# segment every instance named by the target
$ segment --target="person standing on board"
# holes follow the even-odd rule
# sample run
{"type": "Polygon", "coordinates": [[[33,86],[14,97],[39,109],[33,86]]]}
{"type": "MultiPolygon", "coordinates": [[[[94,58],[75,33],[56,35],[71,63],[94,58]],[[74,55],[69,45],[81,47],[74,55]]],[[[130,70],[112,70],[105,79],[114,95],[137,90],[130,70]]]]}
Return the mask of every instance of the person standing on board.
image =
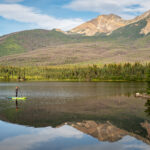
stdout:
{"type": "Polygon", "coordinates": [[[18,97],[18,86],[16,86],[16,97],[18,97]]]}
{"type": "MultiPolygon", "coordinates": [[[[16,97],[18,97],[18,89],[19,89],[17,85],[16,87],[16,97]]],[[[16,98],[16,111],[18,111],[18,102],[16,98]]]]}

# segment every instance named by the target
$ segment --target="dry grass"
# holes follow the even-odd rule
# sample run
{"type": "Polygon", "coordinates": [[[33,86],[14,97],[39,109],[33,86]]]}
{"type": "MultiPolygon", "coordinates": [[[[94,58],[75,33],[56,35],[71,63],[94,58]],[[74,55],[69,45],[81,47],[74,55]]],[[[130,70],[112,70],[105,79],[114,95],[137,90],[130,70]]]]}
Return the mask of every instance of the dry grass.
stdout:
{"type": "Polygon", "coordinates": [[[139,48],[134,46],[135,45],[118,45],[114,43],[98,42],[94,42],[96,43],[83,43],[69,44],[54,46],[49,47],[28,52],[21,54],[17,54],[8,56],[0,57],[0,64],[5,65],[19,65],[23,66],[28,65],[40,65],[38,66],[47,65],[57,65],[76,64],[90,64],[94,63],[101,64],[113,63],[136,62],[141,62],[141,63],[145,62],[149,62],[150,58],[150,56],[149,47],[144,48],[140,47],[139,48]]]}

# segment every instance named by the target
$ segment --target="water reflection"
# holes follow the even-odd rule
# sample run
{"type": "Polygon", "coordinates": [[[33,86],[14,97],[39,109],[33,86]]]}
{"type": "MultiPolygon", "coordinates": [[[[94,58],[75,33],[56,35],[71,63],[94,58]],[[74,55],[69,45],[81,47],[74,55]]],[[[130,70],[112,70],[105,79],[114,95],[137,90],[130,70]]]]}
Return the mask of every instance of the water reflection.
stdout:
{"type": "MultiPolygon", "coordinates": [[[[10,145],[15,150],[24,150],[29,149],[33,150],[44,149],[75,149],[113,149],[118,150],[122,149],[127,150],[132,148],[135,149],[150,148],[147,144],[149,144],[149,127],[150,117],[144,113],[145,107],[145,101],[141,98],[137,98],[134,96],[136,92],[144,91],[148,89],[146,83],[96,83],[58,83],[37,82],[35,83],[20,83],[19,87],[23,90],[23,95],[29,98],[25,101],[12,101],[5,99],[5,97],[14,95],[14,87],[19,83],[0,83],[0,119],[15,124],[8,124],[0,121],[0,148],[3,147],[3,150],[8,149],[10,145]],[[90,122],[84,120],[91,120],[90,122]],[[69,125],[63,125],[67,123],[69,125]],[[7,132],[8,136],[5,136],[7,132]],[[18,143],[17,141],[22,141],[18,143]],[[13,125],[18,124],[20,125],[13,125]]],[[[149,101],[146,105],[149,110],[149,101]]]]}
{"type": "Polygon", "coordinates": [[[146,90],[147,94],[150,94],[150,82],[147,82],[147,92],[146,90]]]}
{"type": "MultiPolygon", "coordinates": [[[[145,104],[146,108],[146,110],[145,111],[148,116],[150,116],[150,99],[148,99],[145,104]]],[[[150,82],[147,82],[146,94],[147,93],[149,96],[150,92],[150,82]]]]}
{"type": "Polygon", "coordinates": [[[17,99],[15,100],[16,106],[16,110],[17,112],[19,108],[18,104],[18,100],[17,99]]]}
{"type": "Polygon", "coordinates": [[[40,150],[42,149],[47,150],[51,149],[52,150],[92,150],[90,149],[97,150],[109,150],[107,149],[116,150],[137,150],[135,149],[142,150],[149,150],[150,146],[137,139],[137,137],[130,136],[127,132],[121,130],[113,126],[112,128],[108,127],[108,123],[104,124],[97,124],[90,121],[86,121],[86,124],[85,122],[81,123],[75,123],[67,125],[63,125],[57,128],[48,127],[44,128],[38,128],[26,127],[18,125],[9,124],[4,122],[0,122],[0,127],[4,128],[6,125],[7,129],[8,136],[3,137],[2,138],[3,134],[0,134],[0,147],[3,150],[40,150]],[[100,130],[99,134],[94,133],[94,132],[91,128],[92,124],[96,124],[97,125],[96,129],[99,131],[100,130]],[[83,128],[87,127],[92,136],[86,134],[85,130],[83,133],[83,128]],[[114,139],[114,137],[119,135],[119,137],[114,140],[112,140],[112,138],[114,139]],[[17,134],[14,129],[16,128],[18,130],[17,134]],[[82,130],[77,129],[75,128],[80,128],[78,127],[82,128],[82,130]],[[106,131],[104,130],[106,125],[106,131]],[[126,133],[121,133],[121,132],[125,132],[126,133]],[[107,141],[107,142],[103,142],[103,141],[107,141]],[[95,139],[98,138],[99,140],[95,139]],[[117,131],[117,133],[114,132],[117,131]],[[102,128],[100,127],[103,126],[102,128]],[[102,137],[105,136],[104,138],[102,137]]]}
{"type": "Polygon", "coordinates": [[[145,111],[148,116],[150,116],[150,102],[149,98],[145,104],[146,108],[146,110],[145,111]]]}
{"type": "Polygon", "coordinates": [[[50,82],[27,82],[23,83],[0,83],[0,99],[4,98],[5,97],[9,97],[13,96],[15,91],[14,90],[16,86],[19,86],[22,92],[22,95],[26,97],[30,97],[32,99],[41,99],[41,98],[45,99],[49,97],[58,98],[58,99],[63,98],[68,99],[74,97],[78,97],[82,98],[86,96],[112,96],[130,96],[134,94],[137,92],[145,91],[145,89],[147,86],[147,84],[142,82],[143,83],[137,82],[139,83],[130,82],[132,83],[125,82],[121,82],[117,83],[113,82],[109,83],[110,82],[103,82],[99,83],[95,82],[96,83],[90,83],[86,82],[78,83],[54,82],[56,83],[50,82]]]}
{"type": "MultiPolygon", "coordinates": [[[[57,147],[61,148],[61,145],[56,144],[56,142],[57,140],[62,142],[66,140],[72,141],[75,140],[79,141],[83,136],[83,133],[78,131],[71,127],[66,125],[62,127],[58,128],[47,127],[45,128],[36,128],[38,129],[30,128],[28,127],[26,132],[21,134],[15,135],[16,134],[15,131],[12,131],[12,129],[14,125],[10,124],[9,123],[7,130],[10,131],[12,134],[12,136],[7,137],[0,141],[0,149],[5,150],[21,150],[32,149],[36,149],[36,150],[40,149],[42,142],[43,144],[43,148],[46,149],[52,148],[53,145],[53,147],[55,146],[55,150],[57,147]],[[13,133],[11,132],[14,132],[14,136],[13,133]],[[45,147],[48,146],[47,148],[45,147]],[[56,145],[54,145],[55,143],[56,145]]],[[[25,127],[23,126],[18,126],[18,125],[16,126],[17,130],[24,130],[25,127]]],[[[0,127],[2,123],[4,125],[7,123],[1,122],[0,123],[0,127]]],[[[1,133],[0,138],[2,135],[1,133]]]]}
{"type": "MultiPolygon", "coordinates": [[[[150,139],[144,138],[143,137],[138,135],[139,134],[135,134],[131,132],[125,131],[127,130],[120,129],[112,124],[108,121],[104,123],[97,122],[93,121],[81,121],[83,122],[71,123],[71,127],[72,126],[77,129],[84,133],[88,134],[96,138],[100,141],[103,141],[114,142],[118,141],[124,137],[128,135],[132,136],[148,144],[150,144],[150,139]]],[[[143,125],[141,126],[147,129],[147,125],[149,128],[150,124],[147,122],[144,123],[140,125],[143,125]]],[[[149,138],[149,133],[147,134],[148,136],[149,138]]]]}

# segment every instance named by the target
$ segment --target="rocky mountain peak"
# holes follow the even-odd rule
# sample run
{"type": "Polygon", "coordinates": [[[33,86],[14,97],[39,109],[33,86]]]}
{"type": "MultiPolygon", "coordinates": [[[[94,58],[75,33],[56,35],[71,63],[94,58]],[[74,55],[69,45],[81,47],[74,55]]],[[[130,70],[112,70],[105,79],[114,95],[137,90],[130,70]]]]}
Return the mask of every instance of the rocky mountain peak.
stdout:
{"type": "Polygon", "coordinates": [[[149,20],[148,20],[150,17],[150,10],[142,14],[142,15],[130,20],[125,20],[121,18],[121,17],[114,14],[103,15],[99,15],[98,17],[87,22],[71,30],[70,33],[74,33],[83,34],[87,36],[92,36],[96,34],[97,33],[102,33],[111,34],[112,32],[112,31],[116,30],[121,27],[123,27],[125,26],[139,21],[145,19],[147,20],[147,24],[146,29],[141,29],[141,33],[148,34],[150,32],[149,25],[149,20]]]}
{"type": "Polygon", "coordinates": [[[114,14],[109,14],[107,15],[100,15],[96,18],[99,19],[103,18],[112,19],[123,19],[119,16],[114,14]]]}
{"type": "Polygon", "coordinates": [[[101,15],[96,18],[81,25],[71,30],[70,32],[73,33],[86,34],[84,35],[90,36],[95,35],[97,33],[110,33],[114,30],[123,26],[126,25],[126,21],[122,19],[122,18],[118,16],[113,14],[108,14],[110,15],[101,15]]]}

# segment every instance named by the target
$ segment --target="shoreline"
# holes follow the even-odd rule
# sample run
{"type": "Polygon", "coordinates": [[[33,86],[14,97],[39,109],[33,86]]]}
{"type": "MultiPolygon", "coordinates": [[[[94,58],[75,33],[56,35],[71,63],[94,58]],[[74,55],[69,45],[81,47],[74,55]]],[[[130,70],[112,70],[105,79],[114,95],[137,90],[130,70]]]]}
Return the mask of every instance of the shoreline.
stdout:
{"type": "Polygon", "coordinates": [[[146,94],[147,93],[142,94],[140,93],[136,93],[136,95],[134,96],[141,98],[150,99],[150,95],[146,94]]]}
{"type": "Polygon", "coordinates": [[[35,79],[31,80],[19,80],[15,79],[17,80],[0,80],[0,83],[5,82],[150,82],[150,81],[142,80],[136,80],[138,81],[132,80],[93,80],[89,81],[85,80],[77,80],[67,79],[69,80],[64,79],[60,80],[62,79],[58,79],[54,80],[55,79],[47,80],[33,80],[35,79]]]}

